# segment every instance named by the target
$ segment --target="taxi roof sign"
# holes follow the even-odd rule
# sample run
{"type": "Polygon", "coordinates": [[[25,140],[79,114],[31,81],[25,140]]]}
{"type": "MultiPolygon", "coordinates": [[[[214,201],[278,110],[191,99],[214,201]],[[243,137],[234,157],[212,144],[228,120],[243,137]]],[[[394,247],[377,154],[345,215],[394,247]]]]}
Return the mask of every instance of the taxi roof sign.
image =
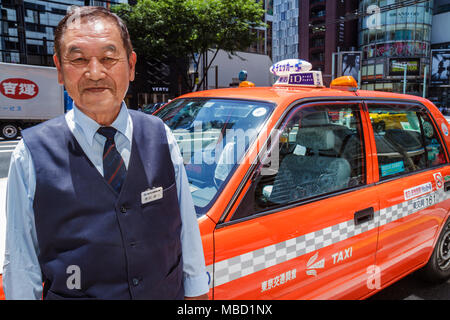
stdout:
{"type": "Polygon", "coordinates": [[[276,76],[288,76],[292,73],[295,73],[309,71],[313,68],[312,67],[311,63],[301,59],[287,59],[281,61],[274,64],[270,67],[270,72],[276,76]]]}
{"type": "Polygon", "coordinates": [[[322,75],[321,71],[311,71],[312,65],[308,62],[304,60],[298,59],[287,59],[274,64],[270,67],[270,72],[279,77],[274,85],[302,86],[323,87],[322,75]]]}

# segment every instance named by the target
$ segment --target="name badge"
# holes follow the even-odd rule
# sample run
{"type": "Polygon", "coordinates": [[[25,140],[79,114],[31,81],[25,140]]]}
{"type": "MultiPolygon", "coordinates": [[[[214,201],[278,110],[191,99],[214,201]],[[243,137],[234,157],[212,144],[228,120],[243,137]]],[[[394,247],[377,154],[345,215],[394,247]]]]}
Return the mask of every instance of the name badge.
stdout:
{"type": "Polygon", "coordinates": [[[141,203],[144,204],[163,198],[163,189],[162,187],[158,187],[156,188],[148,189],[142,192],[141,195],[141,203]]]}

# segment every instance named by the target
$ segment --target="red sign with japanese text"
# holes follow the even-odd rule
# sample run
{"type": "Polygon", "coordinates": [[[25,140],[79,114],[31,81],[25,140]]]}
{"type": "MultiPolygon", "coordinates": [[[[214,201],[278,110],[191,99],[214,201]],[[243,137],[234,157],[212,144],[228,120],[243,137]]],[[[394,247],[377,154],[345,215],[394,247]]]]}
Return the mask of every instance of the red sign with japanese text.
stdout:
{"type": "Polygon", "coordinates": [[[21,78],[10,78],[3,80],[0,84],[0,92],[5,96],[12,99],[18,99],[22,100],[34,98],[39,93],[39,88],[37,84],[30,80],[21,78]]]}

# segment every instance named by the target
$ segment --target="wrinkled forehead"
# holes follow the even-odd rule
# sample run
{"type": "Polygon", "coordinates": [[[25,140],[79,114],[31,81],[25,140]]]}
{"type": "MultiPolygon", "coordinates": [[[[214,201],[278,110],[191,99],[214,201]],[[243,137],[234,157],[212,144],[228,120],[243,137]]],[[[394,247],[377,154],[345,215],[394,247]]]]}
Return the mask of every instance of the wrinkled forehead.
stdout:
{"type": "Polygon", "coordinates": [[[101,32],[103,26],[110,25],[115,25],[114,21],[110,17],[102,16],[82,16],[74,14],[67,19],[65,26],[65,30],[79,30],[86,26],[92,26],[101,32]]]}
{"type": "Polygon", "coordinates": [[[120,34],[120,31],[118,27],[111,19],[98,17],[93,18],[91,17],[87,17],[77,20],[70,21],[69,20],[61,41],[62,47],[64,53],[70,53],[76,51],[81,51],[84,49],[107,49],[115,51],[125,50],[120,34]]]}

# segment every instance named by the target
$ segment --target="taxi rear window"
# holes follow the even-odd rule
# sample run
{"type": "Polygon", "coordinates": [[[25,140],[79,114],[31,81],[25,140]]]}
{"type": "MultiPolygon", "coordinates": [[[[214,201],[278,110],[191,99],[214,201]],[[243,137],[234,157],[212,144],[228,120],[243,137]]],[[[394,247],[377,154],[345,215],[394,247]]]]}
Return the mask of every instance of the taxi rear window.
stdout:
{"type": "Polygon", "coordinates": [[[415,106],[403,104],[378,104],[374,103],[368,105],[369,114],[374,132],[377,150],[378,163],[380,180],[384,180],[408,173],[426,169],[440,165],[446,162],[444,150],[440,142],[438,133],[431,120],[430,116],[425,109],[415,106]]]}
{"type": "Polygon", "coordinates": [[[199,98],[197,99],[179,99],[175,100],[160,110],[155,115],[161,118],[172,131],[178,143],[185,166],[195,207],[198,216],[205,214],[227,182],[248,149],[257,136],[265,122],[273,111],[274,105],[268,102],[212,98],[208,99],[199,98]]]}

